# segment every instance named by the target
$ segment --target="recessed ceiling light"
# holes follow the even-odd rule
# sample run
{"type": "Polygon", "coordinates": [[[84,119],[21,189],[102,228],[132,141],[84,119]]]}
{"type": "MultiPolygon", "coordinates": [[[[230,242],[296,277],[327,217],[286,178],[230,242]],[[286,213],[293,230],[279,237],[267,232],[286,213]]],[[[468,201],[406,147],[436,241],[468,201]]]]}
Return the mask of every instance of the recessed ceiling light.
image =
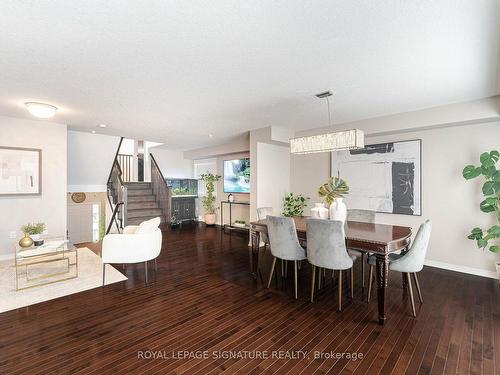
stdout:
{"type": "Polygon", "coordinates": [[[209,138],[213,138],[213,134],[211,132],[209,135],[208,133],[209,138]]]}
{"type": "Polygon", "coordinates": [[[98,127],[101,128],[105,128],[108,126],[105,124],[99,124],[98,127]]]}
{"type": "Polygon", "coordinates": [[[97,132],[94,130],[92,130],[91,133],[94,134],[97,132]]]}
{"type": "Polygon", "coordinates": [[[33,116],[40,118],[49,118],[53,117],[58,109],[58,108],[52,105],[43,103],[35,102],[26,102],[25,105],[33,116]]]}

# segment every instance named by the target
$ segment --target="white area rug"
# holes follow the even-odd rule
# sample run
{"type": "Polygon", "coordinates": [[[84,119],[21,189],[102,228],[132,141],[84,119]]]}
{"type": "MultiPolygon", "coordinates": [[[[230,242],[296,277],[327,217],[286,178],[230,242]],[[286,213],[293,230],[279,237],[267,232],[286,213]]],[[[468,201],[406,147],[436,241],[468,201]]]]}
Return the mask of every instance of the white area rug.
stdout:
{"type": "MultiPolygon", "coordinates": [[[[13,266],[13,261],[6,261],[0,262],[0,313],[22,307],[72,294],[102,286],[102,262],[100,257],[87,248],[78,248],[79,266],[79,273],[77,278],[72,279],[28,289],[17,291],[15,289],[15,269],[13,266]]],[[[110,265],[106,265],[106,285],[122,281],[128,278],[110,265]]]]}

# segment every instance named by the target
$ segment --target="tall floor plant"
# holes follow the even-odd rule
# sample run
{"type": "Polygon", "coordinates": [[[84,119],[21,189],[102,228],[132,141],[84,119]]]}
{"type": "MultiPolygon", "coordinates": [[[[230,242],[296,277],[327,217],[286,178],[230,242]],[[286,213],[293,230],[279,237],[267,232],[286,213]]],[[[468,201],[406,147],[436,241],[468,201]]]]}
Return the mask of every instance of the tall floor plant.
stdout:
{"type": "Polygon", "coordinates": [[[468,238],[476,241],[478,247],[484,249],[488,247],[491,252],[500,252],[500,248],[498,239],[500,238],[500,172],[496,166],[500,156],[499,151],[494,150],[489,152],[485,152],[480,155],[480,161],[481,165],[477,166],[473,165],[467,165],[463,171],[463,177],[468,180],[482,176],[484,180],[482,191],[484,198],[479,207],[482,212],[487,213],[495,213],[497,221],[497,223],[489,228],[485,231],[481,228],[477,227],[473,228],[468,238]]]}

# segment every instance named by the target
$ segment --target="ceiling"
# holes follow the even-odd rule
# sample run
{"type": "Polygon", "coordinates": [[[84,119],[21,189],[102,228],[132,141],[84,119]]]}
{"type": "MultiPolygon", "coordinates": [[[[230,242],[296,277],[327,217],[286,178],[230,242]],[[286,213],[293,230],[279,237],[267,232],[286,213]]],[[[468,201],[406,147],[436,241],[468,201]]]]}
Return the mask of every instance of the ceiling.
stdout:
{"type": "Polygon", "coordinates": [[[187,149],[219,143],[251,129],[272,125],[302,130],[327,124],[326,103],[313,95],[326,90],[333,91],[333,121],[339,123],[488,97],[498,93],[497,80],[499,40],[499,2],[493,0],[357,1],[349,0],[321,1],[299,0],[126,1],[121,0],[51,1],[1,1],[0,8],[0,114],[21,117],[30,117],[22,103],[30,100],[50,103],[60,107],[54,121],[66,123],[73,129],[89,130],[166,143],[170,147],[187,149]],[[102,123],[109,125],[105,130],[95,128],[102,123]]]}

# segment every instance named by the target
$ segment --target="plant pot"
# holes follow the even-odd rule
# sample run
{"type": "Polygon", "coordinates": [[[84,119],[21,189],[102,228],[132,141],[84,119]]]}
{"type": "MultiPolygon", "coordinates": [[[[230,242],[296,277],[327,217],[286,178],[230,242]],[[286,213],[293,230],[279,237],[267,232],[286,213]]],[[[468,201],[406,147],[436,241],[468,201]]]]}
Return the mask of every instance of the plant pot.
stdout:
{"type": "Polygon", "coordinates": [[[329,214],[329,210],[327,209],[323,203],[315,203],[315,207],[311,209],[311,215],[313,218],[322,219],[328,219],[329,214]]]}
{"type": "Polygon", "coordinates": [[[205,214],[205,224],[208,225],[215,225],[216,221],[216,214],[214,213],[212,214],[205,214]]]}
{"type": "Polygon", "coordinates": [[[345,204],[343,202],[343,198],[335,198],[331,205],[330,206],[330,220],[334,220],[338,221],[345,222],[347,215],[347,208],[345,204]]]}
{"type": "Polygon", "coordinates": [[[43,245],[44,241],[41,237],[41,235],[39,234],[34,234],[30,236],[33,241],[34,246],[39,246],[43,245]]]}

